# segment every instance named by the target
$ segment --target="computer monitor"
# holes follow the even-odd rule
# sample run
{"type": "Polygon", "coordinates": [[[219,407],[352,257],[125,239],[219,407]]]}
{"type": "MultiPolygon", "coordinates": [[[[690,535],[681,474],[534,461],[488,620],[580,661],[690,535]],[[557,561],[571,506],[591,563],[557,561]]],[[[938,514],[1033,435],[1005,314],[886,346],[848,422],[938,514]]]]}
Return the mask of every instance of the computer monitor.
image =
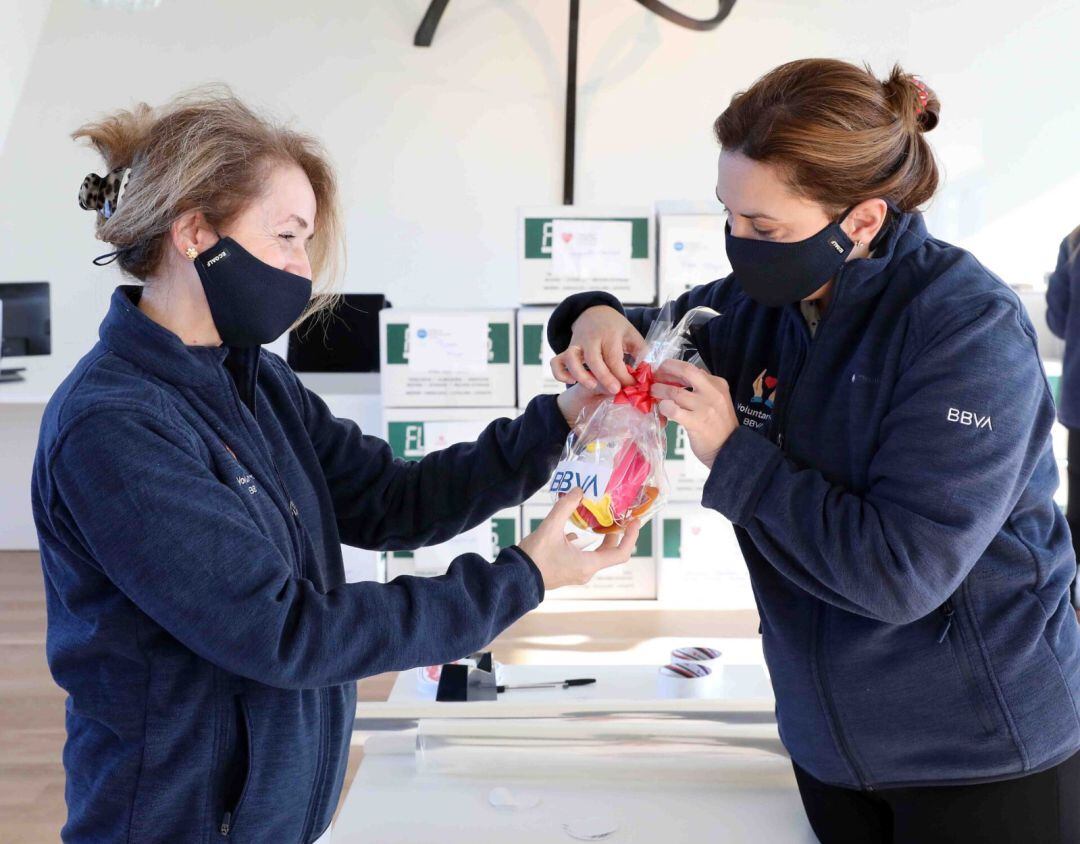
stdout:
{"type": "Polygon", "coordinates": [[[48,282],[18,282],[14,283],[0,283],[0,320],[2,324],[0,331],[0,358],[33,355],[47,355],[51,353],[50,286],[48,282]]]}
{"type": "Polygon", "coordinates": [[[290,332],[288,341],[287,360],[293,370],[299,372],[379,372],[379,311],[390,305],[383,294],[343,294],[335,308],[329,314],[321,314],[303,324],[298,330],[290,332]]]}

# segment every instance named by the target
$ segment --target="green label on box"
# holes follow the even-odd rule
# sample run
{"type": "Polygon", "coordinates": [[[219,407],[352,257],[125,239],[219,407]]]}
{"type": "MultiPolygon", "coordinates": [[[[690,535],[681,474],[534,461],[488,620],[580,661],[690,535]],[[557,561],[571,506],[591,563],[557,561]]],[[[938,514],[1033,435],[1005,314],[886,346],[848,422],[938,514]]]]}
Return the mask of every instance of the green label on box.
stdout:
{"type": "MultiPolygon", "coordinates": [[[[632,557],[651,557],[653,554],[653,521],[651,521],[642,526],[632,557]]],[[[532,518],[530,521],[530,532],[535,532],[543,520],[540,518],[532,518]]]]}
{"type": "Polygon", "coordinates": [[[663,535],[662,542],[663,548],[662,553],[664,558],[681,558],[681,534],[682,522],[681,518],[665,518],[662,525],[663,535]]]}
{"type": "Polygon", "coordinates": [[[507,518],[493,518],[491,523],[493,547],[496,554],[500,551],[513,545],[517,542],[517,518],[505,517],[507,518]]]}
{"type": "Polygon", "coordinates": [[[488,330],[489,341],[488,360],[489,364],[510,364],[510,323],[502,323],[490,323],[488,330]]]}
{"type": "MultiPolygon", "coordinates": [[[[553,225],[553,218],[525,218],[525,259],[550,260],[553,225]]],[[[648,232],[648,218],[581,218],[583,219],[628,222],[632,223],[632,247],[631,258],[636,259],[647,259],[649,255],[648,232]]]]}
{"type": "MultiPolygon", "coordinates": [[[[510,364],[510,324],[505,322],[493,322],[488,324],[488,364],[510,364]]],[[[408,363],[408,323],[386,323],[387,365],[400,365],[408,363]]]]}
{"type": "Polygon", "coordinates": [[[666,453],[666,460],[681,461],[686,460],[686,454],[689,447],[686,436],[686,432],[684,428],[673,421],[669,420],[666,427],[666,440],[667,444],[666,453]]]}
{"type": "Polygon", "coordinates": [[[424,423],[419,421],[390,421],[388,425],[388,441],[394,456],[401,459],[412,460],[418,460],[424,456],[424,423]]]}
{"type": "Polygon", "coordinates": [[[523,329],[521,356],[522,354],[522,364],[528,366],[542,366],[542,350],[544,326],[536,324],[524,324],[523,329]]]}

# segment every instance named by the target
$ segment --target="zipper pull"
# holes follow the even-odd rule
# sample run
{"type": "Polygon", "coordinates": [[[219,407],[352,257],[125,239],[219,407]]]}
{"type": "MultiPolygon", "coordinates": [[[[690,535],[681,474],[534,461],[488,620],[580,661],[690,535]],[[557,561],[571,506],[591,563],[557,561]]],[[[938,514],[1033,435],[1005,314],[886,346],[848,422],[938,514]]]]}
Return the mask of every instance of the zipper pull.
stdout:
{"type": "Polygon", "coordinates": [[[946,620],[940,633],[937,640],[939,644],[943,643],[951,630],[952,621],[954,610],[951,601],[947,601],[941,608],[946,620]]]}
{"type": "Polygon", "coordinates": [[[227,810],[223,815],[219,829],[221,836],[225,837],[229,836],[231,828],[232,812],[227,810]]]}
{"type": "Polygon", "coordinates": [[[290,511],[294,517],[299,517],[299,511],[297,506],[291,498],[289,502],[290,511]]]}

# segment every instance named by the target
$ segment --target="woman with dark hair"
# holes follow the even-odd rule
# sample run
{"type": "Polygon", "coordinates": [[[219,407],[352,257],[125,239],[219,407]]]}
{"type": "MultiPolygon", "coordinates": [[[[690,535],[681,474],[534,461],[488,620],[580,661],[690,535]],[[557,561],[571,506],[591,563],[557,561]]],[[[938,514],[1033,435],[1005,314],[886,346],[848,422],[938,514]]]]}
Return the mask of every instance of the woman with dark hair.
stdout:
{"type": "MultiPolygon", "coordinates": [[[[697,338],[709,373],[675,362],[653,388],[662,413],[685,427],[693,452],[711,468],[701,502],[732,520],[753,581],[782,739],[791,754],[808,819],[822,842],[1044,842],[1080,842],[1080,632],[1068,598],[1075,567],[1067,525],[1052,496],[1058,480],[1050,439],[1055,407],[1037,354],[1034,330],[1016,295],[965,251],[931,237],[918,210],[935,193],[939,174],[924,134],[938,123],[939,101],[925,83],[896,67],[883,83],[865,69],[838,60],[804,60],[780,66],[735,97],[714,125],[720,148],[716,194],[728,212],[727,247],[733,275],[689,291],[675,302],[675,317],[699,304],[719,311],[697,338]],[[756,398],[765,382],[774,385],[772,407],[756,398]]],[[[609,294],[571,296],[553,315],[548,331],[560,380],[615,389],[628,379],[623,355],[637,351],[657,309],[626,309],[609,294]]]]}
{"type": "Polygon", "coordinates": [[[100,329],[100,340],[56,391],[44,416],[31,489],[46,584],[49,664],[56,681],[68,692],[64,757],[68,816],[61,838],[73,842],[312,842],[327,832],[344,780],[356,702],[355,680],[378,673],[452,661],[478,650],[560,585],[586,582],[599,568],[626,561],[636,540],[636,526],[589,554],[572,546],[562,529],[578,498],[569,494],[535,532],[490,562],[475,554],[460,555],[441,578],[400,577],[388,583],[345,583],[340,543],[374,549],[407,549],[439,543],[526,499],[549,477],[572,421],[595,398],[582,388],[535,399],[517,420],[496,420],[478,438],[409,463],[394,459],[387,444],[332,414],[280,358],[260,348],[326,304],[341,239],[334,173],[315,140],[270,121],[227,94],[181,98],[160,109],[125,110],[78,130],[106,160],[107,174],[84,179],[78,197],[125,272],[143,284],[118,287],[100,329]]]}

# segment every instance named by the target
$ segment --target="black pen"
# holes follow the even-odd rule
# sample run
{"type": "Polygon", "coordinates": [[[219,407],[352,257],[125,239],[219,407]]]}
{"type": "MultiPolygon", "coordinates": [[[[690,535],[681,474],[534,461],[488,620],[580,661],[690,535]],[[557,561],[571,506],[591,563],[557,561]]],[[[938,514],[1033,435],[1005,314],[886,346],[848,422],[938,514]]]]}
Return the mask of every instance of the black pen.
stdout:
{"type": "Polygon", "coordinates": [[[597,681],[593,678],[581,678],[577,679],[570,679],[563,681],[559,681],[517,685],[510,686],[506,685],[497,686],[497,692],[500,693],[510,690],[549,688],[566,688],[590,685],[597,681]]]}

